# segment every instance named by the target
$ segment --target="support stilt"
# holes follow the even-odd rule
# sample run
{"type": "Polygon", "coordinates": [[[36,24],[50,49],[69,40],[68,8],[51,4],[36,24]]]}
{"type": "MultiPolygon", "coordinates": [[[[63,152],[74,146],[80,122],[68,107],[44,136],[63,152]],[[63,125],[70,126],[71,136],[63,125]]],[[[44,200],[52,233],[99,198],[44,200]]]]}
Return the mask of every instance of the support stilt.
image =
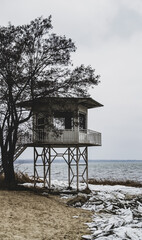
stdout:
{"type": "Polygon", "coordinates": [[[34,148],[34,188],[36,185],[36,160],[35,147],[34,148]]]}
{"type": "Polygon", "coordinates": [[[49,189],[51,189],[51,148],[49,146],[49,167],[48,165],[49,173],[49,177],[48,181],[49,185],[49,189]]]}
{"type": "Polygon", "coordinates": [[[34,147],[34,186],[36,186],[36,180],[43,179],[43,186],[48,188],[51,189],[51,165],[53,161],[57,158],[63,158],[63,160],[67,163],[68,167],[68,187],[71,188],[71,185],[76,178],[76,182],[77,192],[79,189],[79,181],[80,179],[87,184],[87,188],[88,186],[88,154],[87,147],[85,147],[81,148],[77,146],[75,147],[69,147],[62,153],[58,153],[56,149],[50,146],[47,147],[39,148],[34,147]],[[43,172],[43,176],[41,176],[41,172],[43,172]]]}
{"type": "Polygon", "coordinates": [[[86,146],[86,183],[88,189],[88,148],[86,146]]]}
{"type": "Polygon", "coordinates": [[[46,157],[45,146],[43,149],[43,175],[44,183],[44,187],[45,189],[46,177],[46,157]]]}
{"type": "Polygon", "coordinates": [[[77,192],[79,189],[79,150],[77,146],[76,149],[76,171],[77,185],[77,192]]]}
{"type": "Polygon", "coordinates": [[[68,148],[68,184],[69,190],[71,186],[70,175],[70,148],[68,148]]]}

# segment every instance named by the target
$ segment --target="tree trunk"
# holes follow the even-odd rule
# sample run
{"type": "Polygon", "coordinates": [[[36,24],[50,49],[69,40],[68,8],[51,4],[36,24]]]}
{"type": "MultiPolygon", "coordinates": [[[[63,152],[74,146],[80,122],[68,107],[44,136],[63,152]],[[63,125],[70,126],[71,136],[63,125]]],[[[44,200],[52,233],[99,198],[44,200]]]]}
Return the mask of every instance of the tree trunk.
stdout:
{"type": "Polygon", "coordinates": [[[7,188],[8,186],[8,189],[15,189],[16,185],[15,179],[14,166],[13,157],[14,159],[14,154],[12,152],[4,150],[3,148],[2,150],[2,163],[4,172],[5,180],[5,184],[7,188]]]}

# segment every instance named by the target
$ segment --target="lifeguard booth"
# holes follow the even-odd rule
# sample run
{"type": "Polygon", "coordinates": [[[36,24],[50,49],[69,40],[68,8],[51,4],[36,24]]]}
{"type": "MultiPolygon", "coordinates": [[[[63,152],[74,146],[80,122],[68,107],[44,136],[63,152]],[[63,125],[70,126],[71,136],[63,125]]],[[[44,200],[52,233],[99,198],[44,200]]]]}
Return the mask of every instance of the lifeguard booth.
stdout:
{"type": "Polygon", "coordinates": [[[44,187],[51,188],[51,166],[54,160],[61,158],[65,161],[68,167],[68,183],[69,189],[75,179],[78,191],[79,187],[79,179],[83,180],[88,187],[88,147],[93,146],[101,146],[101,133],[88,129],[88,109],[104,106],[91,98],[79,98],[71,97],[73,98],[61,97],[47,97],[45,98],[40,98],[33,101],[26,101],[19,104],[20,107],[29,110],[32,108],[33,113],[32,120],[32,130],[27,134],[23,136],[19,137],[18,142],[17,155],[15,155],[15,159],[24,151],[26,147],[33,147],[34,151],[34,171],[35,187],[36,185],[36,179],[40,178],[38,169],[42,167],[43,169],[43,177],[44,187]],[[80,173],[80,165],[83,170],[80,173]]]}

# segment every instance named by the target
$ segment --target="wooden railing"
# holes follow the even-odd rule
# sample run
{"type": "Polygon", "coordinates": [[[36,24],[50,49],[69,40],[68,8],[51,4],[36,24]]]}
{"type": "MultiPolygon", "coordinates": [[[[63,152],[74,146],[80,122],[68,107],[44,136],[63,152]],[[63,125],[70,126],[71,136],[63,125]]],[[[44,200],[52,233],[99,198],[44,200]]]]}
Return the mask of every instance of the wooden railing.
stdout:
{"type": "Polygon", "coordinates": [[[37,130],[32,133],[34,134],[27,134],[22,136],[18,138],[18,143],[21,144],[38,143],[57,144],[64,144],[62,145],[69,144],[84,144],[101,146],[101,133],[95,131],[89,130],[82,130],[78,131],[72,130],[60,130],[58,133],[53,131],[48,132],[41,130],[37,130]]]}

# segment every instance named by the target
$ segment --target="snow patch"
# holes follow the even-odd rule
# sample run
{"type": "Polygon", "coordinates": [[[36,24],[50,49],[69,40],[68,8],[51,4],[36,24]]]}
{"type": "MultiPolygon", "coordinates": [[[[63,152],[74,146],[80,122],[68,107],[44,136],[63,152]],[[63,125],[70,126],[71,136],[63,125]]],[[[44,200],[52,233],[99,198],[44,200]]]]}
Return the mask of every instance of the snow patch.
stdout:
{"type": "MultiPolygon", "coordinates": [[[[89,184],[89,189],[90,187],[91,192],[87,201],[83,204],[82,208],[93,212],[92,222],[87,224],[91,231],[91,234],[82,236],[82,239],[87,240],[125,240],[129,239],[134,240],[142,240],[142,188],[129,187],[116,185],[114,186],[104,185],[106,186],[100,185],[93,185],[89,184]]],[[[62,192],[67,191],[68,183],[63,181],[54,180],[52,183],[52,187],[56,190],[62,190],[62,192]]],[[[73,196],[70,194],[62,194],[61,197],[64,198],[70,198],[73,196]]],[[[79,187],[81,190],[85,189],[86,185],[81,183],[79,187]]],[[[72,184],[72,190],[76,190],[76,184],[72,184]]],[[[29,183],[23,185],[27,186],[33,186],[33,184],[29,183]]],[[[42,183],[38,183],[37,186],[42,187],[42,183]]],[[[75,218],[79,216],[73,216],[75,218]]]]}

